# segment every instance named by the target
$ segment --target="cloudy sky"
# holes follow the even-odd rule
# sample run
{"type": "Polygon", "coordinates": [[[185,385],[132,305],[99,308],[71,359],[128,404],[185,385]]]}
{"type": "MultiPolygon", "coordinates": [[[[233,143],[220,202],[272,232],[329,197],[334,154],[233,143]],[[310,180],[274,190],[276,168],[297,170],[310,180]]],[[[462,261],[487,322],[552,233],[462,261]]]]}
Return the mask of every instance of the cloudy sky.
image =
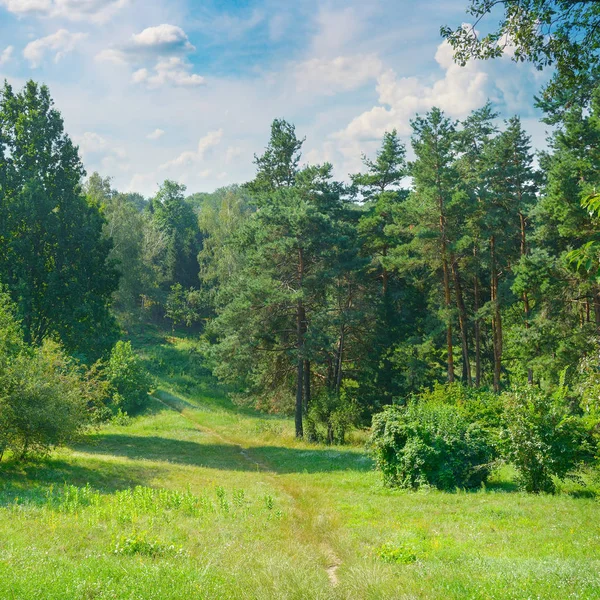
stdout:
{"type": "Polygon", "coordinates": [[[528,65],[517,65],[507,58],[460,67],[453,64],[451,53],[439,36],[439,25],[463,23],[467,0],[375,0],[365,1],[183,0],[0,0],[0,77],[18,86],[29,78],[48,84],[70,134],[78,144],[87,170],[111,176],[117,189],[152,194],[160,181],[169,178],[185,183],[190,192],[211,190],[230,183],[247,181],[253,174],[252,156],[267,144],[270,122],[278,116],[294,123],[300,136],[306,136],[303,159],[310,162],[332,161],[340,178],[360,169],[361,152],[373,154],[384,131],[395,128],[409,141],[411,117],[436,105],[455,118],[461,118],[490,99],[503,116],[520,114],[536,145],[543,145],[544,130],[533,107],[533,95],[545,77],[528,65]]]}

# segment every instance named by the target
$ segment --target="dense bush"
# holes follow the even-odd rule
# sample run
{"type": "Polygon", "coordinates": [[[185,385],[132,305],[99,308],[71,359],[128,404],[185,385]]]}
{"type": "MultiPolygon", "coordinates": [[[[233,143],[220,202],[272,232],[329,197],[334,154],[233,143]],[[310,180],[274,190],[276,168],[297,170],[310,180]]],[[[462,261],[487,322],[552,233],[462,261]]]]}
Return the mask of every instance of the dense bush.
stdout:
{"type": "Polygon", "coordinates": [[[32,351],[20,353],[13,361],[6,373],[0,406],[1,418],[3,429],[0,453],[5,449],[9,449],[19,458],[23,458],[30,454],[42,454],[57,446],[73,441],[89,422],[91,414],[88,408],[89,393],[88,382],[62,350],[55,342],[45,341],[41,347],[32,351]]]}
{"type": "Polygon", "coordinates": [[[409,402],[406,407],[390,406],[374,417],[371,444],[377,467],[383,474],[384,482],[389,485],[416,489],[423,485],[430,485],[444,490],[477,487],[488,478],[491,464],[495,457],[495,449],[491,434],[477,423],[470,423],[458,407],[448,404],[415,400],[409,402]]]}
{"type": "Polygon", "coordinates": [[[152,379],[133,350],[130,342],[119,341],[114,346],[108,360],[104,366],[104,376],[108,383],[109,393],[108,404],[112,411],[116,413],[120,410],[128,414],[138,411],[145,406],[148,401],[148,394],[152,385],[152,379]]]}
{"type": "Polygon", "coordinates": [[[499,395],[489,390],[482,388],[474,388],[466,386],[459,382],[442,384],[436,383],[432,390],[425,390],[418,397],[418,401],[436,404],[455,406],[469,423],[477,423],[483,428],[492,433],[496,434],[502,425],[503,403],[499,395]]]}
{"type": "Polygon", "coordinates": [[[505,409],[502,436],[504,457],[517,468],[521,484],[528,492],[553,492],[555,488],[553,477],[563,478],[573,472],[581,463],[592,460],[594,456],[594,443],[590,430],[590,423],[578,414],[573,414],[561,393],[550,397],[536,387],[527,386],[515,389],[504,394],[505,409]]]}
{"type": "Polygon", "coordinates": [[[0,290],[0,459],[7,449],[20,459],[32,453],[45,453],[54,447],[72,441],[90,421],[93,406],[97,403],[102,387],[66,355],[59,345],[47,339],[39,349],[24,344],[19,324],[15,317],[14,309],[7,295],[0,290]]]}
{"type": "Polygon", "coordinates": [[[339,394],[326,390],[322,390],[311,399],[306,422],[306,437],[311,441],[323,442],[329,444],[344,444],[346,433],[351,426],[357,423],[359,416],[359,406],[352,394],[356,384],[351,381],[345,381],[342,386],[339,394]]]}

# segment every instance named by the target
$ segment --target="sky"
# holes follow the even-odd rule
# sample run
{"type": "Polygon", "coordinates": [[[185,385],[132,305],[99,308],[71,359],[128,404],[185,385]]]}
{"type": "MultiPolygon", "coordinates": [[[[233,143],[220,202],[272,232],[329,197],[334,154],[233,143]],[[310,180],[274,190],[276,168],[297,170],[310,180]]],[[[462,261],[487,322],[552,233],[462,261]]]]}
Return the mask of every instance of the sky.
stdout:
{"type": "Polygon", "coordinates": [[[295,124],[298,136],[305,137],[303,163],[332,162],[338,179],[361,170],[361,155],[374,156],[384,132],[395,128],[409,145],[411,119],[436,105],[457,120],[490,100],[504,119],[518,113],[537,148],[544,146],[545,131],[532,100],[547,76],[527,64],[515,64],[508,55],[495,61],[473,62],[462,68],[453,63],[451,49],[439,36],[440,25],[457,26],[467,21],[466,0],[359,0],[334,1],[295,0],[0,0],[0,76],[19,88],[28,78],[47,84],[65,123],[66,130],[78,146],[87,171],[111,177],[118,191],[135,191],[151,197],[165,178],[185,184],[190,194],[250,180],[254,173],[253,156],[267,145],[272,119],[281,117],[295,124]]]}

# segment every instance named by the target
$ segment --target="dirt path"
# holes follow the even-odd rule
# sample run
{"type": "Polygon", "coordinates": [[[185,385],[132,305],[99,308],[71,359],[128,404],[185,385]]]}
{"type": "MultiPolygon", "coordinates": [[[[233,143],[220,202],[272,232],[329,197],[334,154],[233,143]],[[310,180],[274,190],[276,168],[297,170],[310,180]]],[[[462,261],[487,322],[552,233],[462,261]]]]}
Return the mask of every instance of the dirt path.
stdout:
{"type": "MultiPolygon", "coordinates": [[[[247,449],[213,429],[199,423],[185,412],[178,404],[183,404],[193,410],[195,406],[187,402],[182,398],[158,389],[152,398],[167,408],[175,411],[183,418],[194,425],[196,429],[214,437],[224,444],[231,446],[237,449],[243,460],[255,466],[257,471],[267,476],[275,487],[292,499],[299,513],[303,513],[298,501],[298,494],[283,482],[274,468],[253,458],[247,449]],[[174,402],[169,401],[166,396],[173,398],[174,402]],[[161,394],[162,398],[157,395],[161,394]]],[[[329,560],[325,570],[330,583],[334,588],[339,583],[337,572],[342,562],[331,545],[325,538],[321,537],[320,546],[329,560]]]]}

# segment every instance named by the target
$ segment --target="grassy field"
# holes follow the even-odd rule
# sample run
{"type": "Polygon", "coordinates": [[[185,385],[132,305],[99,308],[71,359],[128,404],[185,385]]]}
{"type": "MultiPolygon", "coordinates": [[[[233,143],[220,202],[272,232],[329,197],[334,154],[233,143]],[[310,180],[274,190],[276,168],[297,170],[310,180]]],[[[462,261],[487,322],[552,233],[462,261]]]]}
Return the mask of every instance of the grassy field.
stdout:
{"type": "Polygon", "coordinates": [[[124,425],[111,425],[91,434],[78,445],[37,463],[0,463],[0,599],[239,599],[512,598],[600,598],[600,505],[596,497],[564,492],[555,496],[531,496],[515,491],[508,469],[496,474],[488,487],[472,493],[410,492],[384,490],[361,444],[327,448],[295,441],[292,422],[234,406],[205,373],[191,341],[147,335],[135,340],[161,384],[147,412],[124,425]]]}

